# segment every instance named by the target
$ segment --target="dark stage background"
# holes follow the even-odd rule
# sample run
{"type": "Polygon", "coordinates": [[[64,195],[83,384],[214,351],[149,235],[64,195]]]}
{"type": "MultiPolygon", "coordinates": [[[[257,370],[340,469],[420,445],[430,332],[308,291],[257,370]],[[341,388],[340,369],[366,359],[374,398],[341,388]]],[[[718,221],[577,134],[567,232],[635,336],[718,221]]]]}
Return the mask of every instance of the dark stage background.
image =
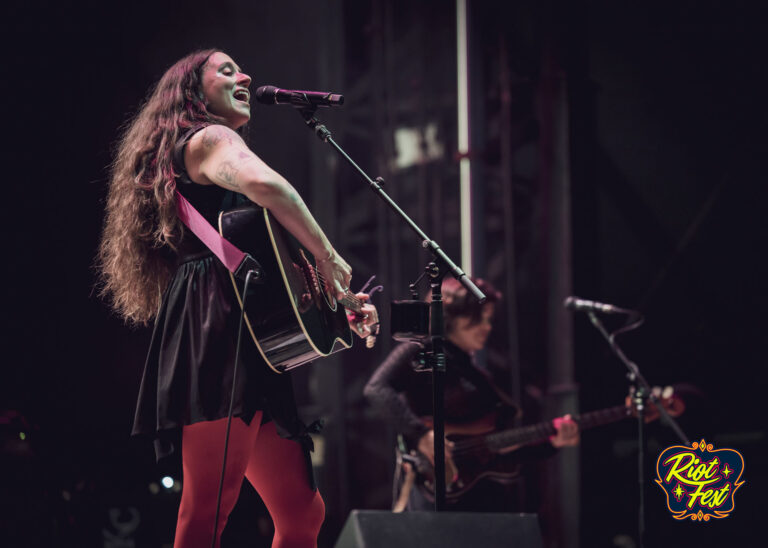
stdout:
{"type": "MultiPolygon", "coordinates": [[[[680,423],[690,437],[741,450],[747,466],[733,515],[715,523],[674,522],[651,478],[658,452],[677,441],[669,428],[650,424],[646,495],[648,546],[759,546],[759,520],[766,485],[763,352],[766,302],[765,172],[768,25],[760,2],[692,1],[522,1],[505,3],[471,1],[471,75],[477,258],[474,271],[500,285],[508,299],[483,361],[500,382],[527,401],[527,417],[551,418],[553,410],[584,411],[619,404],[627,391],[623,371],[584,316],[569,317],[559,306],[563,287],[580,296],[642,310],[647,324],[621,341],[653,384],[676,384],[686,391],[688,408],[680,423]],[[574,363],[563,381],[554,363],[574,363]]],[[[162,546],[171,544],[179,492],[151,488],[167,470],[156,469],[151,444],[128,438],[149,332],[125,328],[94,294],[93,258],[100,231],[108,168],[119,127],[136,111],[149,86],[178,58],[197,47],[218,46],[232,55],[258,85],[331,90],[345,94],[345,108],[321,114],[339,141],[370,173],[387,178],[387,190],[455,257],[459,257],[458,174],[456,151],[455,3],[448,1],[329,0],[325,2],[141,2],[6,2],[2,14],[4,63],[3,228],[5,247],[2,321],[0,543],[4,546],[162,546]]],[[[361,388],[388,348],[387,301],[402,296],[427,259],[411,236],[357,179],[286,109],[254,106],[249,138],[254,151],[295,184],[354,270],[358,285],[375,272],[386,288],[378,302],[386,323],[376,351],[359,348],[297,372],[295,382],[305,418],[325,417],[328,423],[314,464],[328,509],[320,546],[332,547],[350,509],[389,507],[393,431],[364,401],[361,388]]],[[[584,433],[580,449],[566,451],[527,478],[520,508],[540,513],[551,546],[633,547],[636,504],[634,423],[628,422],[584,433]]],[[[226,546],[268,546],[271,525],[255,494],[246,487],[223,540],[226,546]]]]}

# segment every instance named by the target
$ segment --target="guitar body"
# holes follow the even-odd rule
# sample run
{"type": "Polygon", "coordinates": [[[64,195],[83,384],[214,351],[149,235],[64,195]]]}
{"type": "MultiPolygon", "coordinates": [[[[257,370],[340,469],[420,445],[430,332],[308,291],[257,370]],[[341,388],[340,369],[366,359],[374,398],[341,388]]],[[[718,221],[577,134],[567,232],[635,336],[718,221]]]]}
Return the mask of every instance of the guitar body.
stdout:
{"type": "MultiPolygon", "coordinates": [[[[489,479],[497,483],[506,484],[513,483],[519,477],[521,466],[519,460],[514,452],[503,454],[497,453],[482,445],[478,450],[469,454],[456,455],[453,460],[455,469],[452,481],[446,491],[446,498],[450,501],[457,500],[476,485],[480,480],[489,479]]],[[[471,436],[457,435],[449,435],[448,439],[456,443],[469,439],[471,436]]]]}
{"type": "MultiPolygon", "coordinates": [[[[344,306],[324,290],[322,282],[316,279],[313,256],[262,207],[247,205],[221,212],[219,216],[219,233],[240,249],[255,258],[260,264],[264,273],[259,283],[251,282],[245,305],[245,321],[251,337],[265,361],[274,371],[281,373],[351,346],[352,338],[344,306]]],[[[229,273],[241,306],[243,282],[229,273]]]]}
{"type": "MultiPolygon", "coordinates": [[[[446,437],[458,447],[469,442],[474,448],[470,451],[457,451],[446,466],[446,501],[455,502],[470,490],[481,480],[487,478],[497,483],[506,484],[514,483],[520,472],[520,464],[514,453],[501,454],[491,449],[485,442],[485,435],[496,431],[496,413],[492,413],[473,422],[456,424],[445,424],[446,437]]],[[[415,460],[416,470],[420,477],[418,483],[424,494],[430,501],[434,498],[434,469],[426,457],[416,451],[411,451],[411,460],[415,460]]],[[[431,421],[425,420],[426,424],[431,427],[431,421]]]]}

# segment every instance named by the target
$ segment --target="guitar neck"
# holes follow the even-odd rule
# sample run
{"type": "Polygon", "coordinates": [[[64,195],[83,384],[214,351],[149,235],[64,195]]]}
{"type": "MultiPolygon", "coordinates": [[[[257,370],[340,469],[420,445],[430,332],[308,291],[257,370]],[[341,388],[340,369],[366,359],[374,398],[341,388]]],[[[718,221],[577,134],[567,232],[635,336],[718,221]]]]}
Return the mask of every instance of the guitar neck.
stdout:
{"type": "Polygon", "coordinates": [[[361,313],[364,302],[357,297],[351,291],[347,290],[344,297],[338,301],[348,309],[358,313],[361,313]]]}
{"type": "Polygon", "coordinates": [[[362,304],[359,300],[352,295],[348,290],[347,293],[339,302],[348,309],[356,312],[360,312],[362,304]]]}
{"type": "MultiPolygon", "coordinates": [[[[516,445],[526,445],[538,443],[545,441],[557,433],[552,421],[548,421],[529,426],[506,430],[491,434],[485,435],[485,443],[491,450],[497,450],[516,445]]],[[[630,415],[630,410],[624,405],[618,406],[574,416],[573,420],[578,423],[581,430],[589,429],[622,420],[630,415]]]]}

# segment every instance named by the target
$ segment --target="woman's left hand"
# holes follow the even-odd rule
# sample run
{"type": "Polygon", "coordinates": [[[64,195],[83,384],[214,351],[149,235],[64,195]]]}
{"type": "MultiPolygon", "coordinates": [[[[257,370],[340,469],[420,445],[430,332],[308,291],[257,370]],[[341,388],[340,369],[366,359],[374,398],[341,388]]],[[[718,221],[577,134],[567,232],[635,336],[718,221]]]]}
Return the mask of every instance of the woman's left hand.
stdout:
{"type": "Polygon", "coordinates": [[[579,444],[580,438],[580,434],[578,425],[572,418],[570,414],[566,414],[564,417],[555,418],[552,422],[557,432],[556,435],[550,437],[551,444],[556,448],[560,448],[568,446],[575,446],[579,444]]]}
{"type": "Polygon", "coordinates": [[[378,322],[379,324],[378,314],[375,306],[369,303],[369,296],[364,293],[359,293],[355,296],[364,303],[359,314],[348,310],[347,316],[351,329],[361,338],[365,338],[370,335],[378,334],[378,322]]]}

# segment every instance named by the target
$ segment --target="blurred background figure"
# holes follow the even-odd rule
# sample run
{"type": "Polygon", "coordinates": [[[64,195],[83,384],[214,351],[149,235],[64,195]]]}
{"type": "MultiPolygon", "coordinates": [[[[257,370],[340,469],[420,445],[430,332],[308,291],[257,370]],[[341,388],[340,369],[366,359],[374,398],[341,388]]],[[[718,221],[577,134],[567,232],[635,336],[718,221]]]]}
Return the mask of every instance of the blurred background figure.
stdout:
{"type": "MultiPolygon", "coordinates": [[[[579,428],[569,415],[552,420],[554,433],[524,447],[520,442],[499,445],[490,450],[482,441],[484,435],[511,428],[522,411],[519,404],[494,383],[489,374],[474,363],[474,354],[484,348],[492,329],[496,307],[502,294],[482,278],[473,280],[488,298],[482,305],[455,279],[449,278],[443,282],[446,372],[445,388],[446,456],[447,509],[457,511],[522,511],[513,487],[519,477],[521,464],[553,455],[558,448],[578,445],[579,428]]],[[[396,511],[434,509],[432,466],[434,462],[434,433],[431,427],[432,405],[432,370],[424,367],[424,353],[431,350],[416,342],[398,344],[379,366],[365,387],[365,395],[384,417],[394,422],[398,437],[398,467],[395,476],[393,507],[396,511]]]]}

